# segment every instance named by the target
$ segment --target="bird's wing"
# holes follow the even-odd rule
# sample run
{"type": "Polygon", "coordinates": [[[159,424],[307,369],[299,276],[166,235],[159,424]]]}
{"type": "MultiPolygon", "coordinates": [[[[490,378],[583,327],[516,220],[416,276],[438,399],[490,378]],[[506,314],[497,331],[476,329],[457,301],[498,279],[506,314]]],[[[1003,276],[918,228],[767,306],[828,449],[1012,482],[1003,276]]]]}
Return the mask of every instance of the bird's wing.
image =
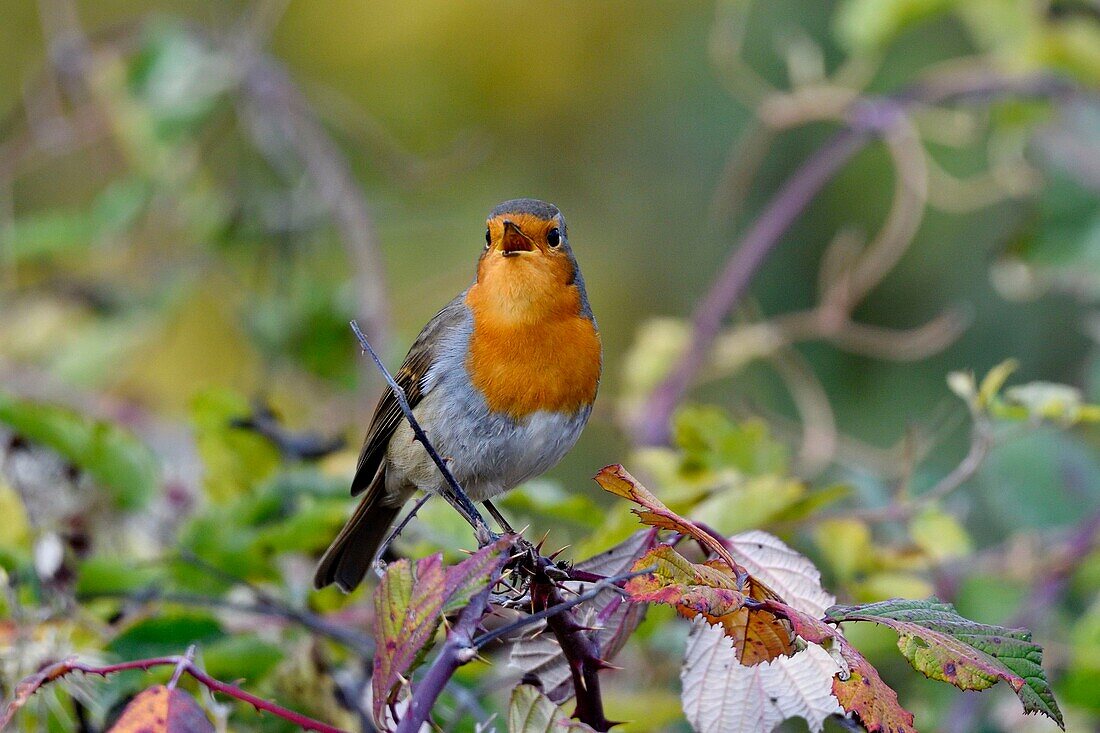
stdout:
{"type": "MultiPolygon", "coordinates": [[[[463,293],[456,297],[427,323],[411,346],[403,364],[394,376],[397,383],[405,392],[410,408],[415,408],[426,392],[424,381],[429,370],[436,359],[437,352],[445,332],[461,323],[467,313],[463,293]]],[[[362,447],[351,489],[352,496],[360,494],[371,484],[384,459],[390,438],[404,417],[397,399],[392,390],[387,388],[376,407],[362,447]]]]}

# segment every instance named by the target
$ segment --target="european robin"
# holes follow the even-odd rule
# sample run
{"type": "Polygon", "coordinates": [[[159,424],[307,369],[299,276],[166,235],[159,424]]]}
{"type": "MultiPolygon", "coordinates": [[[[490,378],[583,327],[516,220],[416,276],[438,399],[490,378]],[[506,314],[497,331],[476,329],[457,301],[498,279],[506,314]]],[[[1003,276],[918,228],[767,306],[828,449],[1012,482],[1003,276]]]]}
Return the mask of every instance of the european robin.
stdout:
{"type": "MultiPolygon", "coordinates": [[[[555,466],[576,441],[590,415],[601,373],[601,342],[578,265],[569,244],[565,219],[555,206],[532,198],[504,202],[490,211],[474,283],[445,306],[419,333],[395,377],[430,441],[473,501],[486,501],[555,466]]],[[[349,592],[360,584],[400,510],[416,491],[439,493],[445,479],[412,432],[392,392],[388,389],[377,404],[361,451],[351,489],[352,495],[364,494],[355,511],[321,559],[314,581],[319,589],[332,583],[349,592]]]]}

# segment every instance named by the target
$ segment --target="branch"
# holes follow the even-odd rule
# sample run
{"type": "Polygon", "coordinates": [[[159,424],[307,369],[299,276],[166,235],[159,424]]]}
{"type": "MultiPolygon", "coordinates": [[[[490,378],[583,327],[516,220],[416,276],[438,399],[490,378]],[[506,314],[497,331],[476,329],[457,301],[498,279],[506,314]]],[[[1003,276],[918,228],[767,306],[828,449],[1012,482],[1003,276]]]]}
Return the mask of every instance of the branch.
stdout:
{"type": "Polygon", "coordinates": [[[479,649],[490,642],[502,637],[507,636],[521,629],[560,613],[564,612],[580,604],[593,599],[605,589],[614,589],[620,592],[624,592],[620,584],[635,577],[655,572],[656,567],[652,566],[644,569],[603,578],[597,582],[588,590],[571,599],[534,613],[525,616],[511,623],[485,633],[473,640],[473,645],[479,649]]]}
{"type": "MultiPolygon", "coordinates": [[[[611,666],[601,658],[598,645],[587,632],[586,628],[578,623],[571,610],[566,609],[546,616],[547,625],[554,634],[570,668],[577,705],[572,716],[597,731],[608,731],[615,723],[607,719],[604,712],[598,672],[611,666]]],[[[565,604],[558,586],[548,580],[544,574],[532,584],[532,600],[537,614],[565,604]]]]}
{"type": "Polygon", "coordinates": [[[314,613],[289,607],[260,597],[257,603],[241,603],[221,598],[196,594],[164,592],[152,586],[146,591],[131,593],[123,591],[96,591],[79,595],[81,600],[104,599],[116,599],[138,603],[146,603],[157,601],[185,606],[219,609],[280,619],[298,624],[311,633],[327,638],[344,646],[367,658],[372,657],[376,648],[371,638],[353,628],[333,623],[314,613]]]}
{"type": "MultiPolygon", "coordinates": [[[[849,519],[859,519],[870,522],[905,520],[932,504],[945,498],[959,488],[977,473],[994,445],[993,429],[987,418],[975,413],[969,450],[961,462],[929,490],[912,499],[897,501],[882,507],[845,511],[842,516],[849,519]]],[[[838,517],[831,515],[820,515],[818,521],[838,517]]]]}
{"type": "Polygon", "coordinates": [[[1054,76],[1039,76],[1017,79],[970,75],[932,79],[912,86],[893,96],[857,101],[850,110],[846,127],[824,144],[791,175],[748,229],[739,247],[732,252],[711,289],[697,307],[692,318],[692,336],[689,346],[664,381],[651,394],[634,430],[636,441],[644,446],[668,443],[670,417],[706,362],[712,346],[728,313],[743,297],[756,273],[787,231],[829,181],[839,173],[852,157],[878,136],[890,131],[912,106],[950,102],[982,103],[1005,95],[1051,98],[1068,95],[1076,91],[1072,84],[1054,76]]]}
{"type": "Polygon", "coordinates": [[[241,65],[246,69],[240,91],[251,113],[244,121],[250,125],[257,149],[270,158],[280,156],[280,144],[292,149],[303,165],[317,195],[333,215],[340,238],[356,276],[355,290],[358,300],[357,309],[366,320],[367,330],[376,341],[384,343],[389,332],[389,311],[383,261],[378,249],[373,221],[362,191],[342,153],[312,112],[309,105],[283,67],[270,56],[255,54],[241,65]],[[275,147],[269,141],[273,131],[281,138],[275,147]]]}
{"type": "Polygon", "coordinates": [[[102,676],[130,670],[146,671],[157,666],[171,666],[176,668],[175,679],[184,671],[212,692],[221,693],[285,720],[303,729],[320,733],[346,733],[340,729],[296,712],[251,694],[235,685],[224,683],[209,676],[192,661],[189,655],[159,657],[101,666],[81,664],[73,657],[51,665],[39,672],[24,679],[17,685],[14,697],[0,717],[0,729],[5,729],[22,706],[42,687],[75,672],[102,676]]]}
{"type": "Polygon", "coordinates": [[[480,543],[487,544],[495,536],[436,450],[415,417],[403,389],[395,380],[371,346],[354,319],[350,325],[364,352],[368,353],[380,371],[393,392],[404,415],[418,440],[423,446],[444,477],[446,483],[442,495],[466,520],[474,529],[480,543]]]}

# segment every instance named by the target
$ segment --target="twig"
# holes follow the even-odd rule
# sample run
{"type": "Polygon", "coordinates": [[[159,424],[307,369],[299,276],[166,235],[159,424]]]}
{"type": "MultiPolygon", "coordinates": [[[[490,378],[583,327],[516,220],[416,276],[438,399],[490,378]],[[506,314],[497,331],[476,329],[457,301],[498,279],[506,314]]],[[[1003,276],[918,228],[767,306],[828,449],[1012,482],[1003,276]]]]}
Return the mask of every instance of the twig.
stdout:
{"type": "Polygon", "coordinates": [[[267,712],[306,730],[322,733],[346,733],[340,729],[283,707],[252,694],[235,685],[224,683],[209,676],[186,655],[151,658],[101,666],[81,664],[74,657],[58,662],[23,680],[17,685],[15,695],[0,718],[0,729],[5,729],[22,706],[42,687],[74,672],[104,676],[124,671],[137,670],[147,671],[157,666],[172,666],[186,673],[215,693],[221,693],[248,704],[261,711],[267,712]]]}
{"type": "Polygon", "coordinates": [[[415,435],[444,477],[446,484],[442,492],[443,497],[459,512],[474,529],[480,543],[485,544],[493,540],[494,535],[462,487],[453,475],[430,441],[414,415],[402,387],[398,384],[374,350],[354,319],[349,323],[364,352],[368,353],[380,371],[393,392],[404,415],[415,435]]]}
{"type": "Polygon", "coordinates": [[[698,306],[693,317],[692,339],[688,348],[666,380],[654,391],[642,412],[642,419],[635,432],[636,441],[644,445],[666,444],[669,436],[669,419],[676,406],[691,384],[695,375],[705,364],[713,341],[718,335],[727,313],[740,300],[756,272],[779,241],[782,235],[821,190],[865,144],[866,133],[848,129],[838,134],[806,161],[781,189],[745,236],[740,247],[734,251],[711,290],[698,306]]]}
{"type": "Polygon", "coordinates": [[[877,136],[894,128],[908,107],[951,101],[977,103],[1005,95],[1049,98],[1066,95],[1076,91],[1072,84],[1054,76],[1035,76],[1022,79],[1011,79],[967,76],[928,80],[912,86],[893,96],[858,102],[852,106],[847,126],[823,145],[791,175],[749,228],[737,249],[733,251],[711,289],[697,307],[692,318],[692,336],[689,346],[664,381],[653,391],[634,428],[636,441],[644,446],[668,443],[670,417],[704,365],[727,314],[741,300],[757,271],[790,227],[831,179],[840,172],[851,158],[877,136]]]}
{"type": "Polygon", "coordinates": [[[379,577],[382,577],[385,569],[385,564],[382,559],[394,541],[417,514],[426,502],[431,498],[432,494],[426,493],[416,501],[413,507],[394,528],[392,528],[380,546],[377,554],[377,558],[375,562],[375,570],[379,577]]]}
{"type": "Polygon", "coordinates": [[[342,435],[328,438],[313,432],[296,432],[285,427],[271,408],[260,399],[253,402],[251,415],[231,420],[230,425],[235,428],[250,430],[270,440],[283,456],[291,460],[317,460],[341,449],[346,445],[342,435]]]}
{"type": "Polygon", "coordinates": [[[568,600],[556,605],[525,616],[511,623],[485,633],[473,640],[473,645],[479,649],[490,642],[502,637],[510,635],[519,630],[549,617],[568,610],[578,605],[594,598],[606,589],[612,589],[623,592],[619,584],[638,576],[655,572],[656,567],[652,566],[641,570],[604,578],[596,583],[588,590],[568,600]]]}
{"type": "Polygon", "coordinates": [[[193,662],[196,650],[196,646],[192,643],[188,648],[181,660],[174,671],[169,681],[166,685],[168,689],[175,689],[187,665],[193,662]]]}
{"type": "Polygon", "coordinates": [[[270,156],[277,154],[278,146],[263,146],[272,130],[282,139],[278,143],[294,151],[312,182],[317,195],[333,215],[349,261],[353,264],[356,277],[357,310],[366,320],[367,330],[377,342],[386,343],[389,330],[389,312],[383,261],[378,250],[373,221],[362,191],[342,153],[314,115],[286,71],[272,58],[257,54],[248,61],[240,91],[251,113],[248,117],[258,149],[270,156]]]}
{"type": "Polygon", "coordinates": [[[88,600],[100,598],[115,599],[137,603],[147,603],[156,601],[187,606],[229,610],[235,612],[282,619],[289,622],[296,623],[312,633],[332,640],[354,651],[362,657],[368,658],[374,656],[375,646],[371,638],[353,628],[333,623],[313,613],[292,608],[263,599],[254,604],[242,603],[220,598],[195,594],[162,592],[154,587],[146,591],[134,593],[119,591],[97,591],[81,594],[79,599],[88,600]]]}
{"type": "MultiPolygon", "coordinates": [[[[844,511],[843,517],[847,519],[857,519],[869,522],[896,521],[907,519],[927,507],[945,498],[963,485],[977,473],[994,444],[993,428],[988,419],[981,415],[975,413],[969,450],[960,463],[930,489],[916,497],[879,507],[844,511]]],[[[819,515],[818,520],[833,518],[836,515],[819,515]]]]}

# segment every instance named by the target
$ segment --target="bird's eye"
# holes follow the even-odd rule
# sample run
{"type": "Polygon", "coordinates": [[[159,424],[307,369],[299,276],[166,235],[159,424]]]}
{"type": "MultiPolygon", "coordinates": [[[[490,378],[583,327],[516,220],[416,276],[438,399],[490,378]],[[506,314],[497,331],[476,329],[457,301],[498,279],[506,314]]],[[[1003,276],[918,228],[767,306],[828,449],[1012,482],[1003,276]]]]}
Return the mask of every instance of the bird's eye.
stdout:
{"type": "Polygon", "coordinates": [[[560,232],[558,228],[553,228],[546,234],[546,240],[549,246],[554,247],[558,247],[561,242],[560,232]]]}
{"type": "Polygon", "coordinates": [[[487,228],[485,233],[485,237],[486,247],[487,249],[491,244],[491,233],[489,228],[487,228]]]}

